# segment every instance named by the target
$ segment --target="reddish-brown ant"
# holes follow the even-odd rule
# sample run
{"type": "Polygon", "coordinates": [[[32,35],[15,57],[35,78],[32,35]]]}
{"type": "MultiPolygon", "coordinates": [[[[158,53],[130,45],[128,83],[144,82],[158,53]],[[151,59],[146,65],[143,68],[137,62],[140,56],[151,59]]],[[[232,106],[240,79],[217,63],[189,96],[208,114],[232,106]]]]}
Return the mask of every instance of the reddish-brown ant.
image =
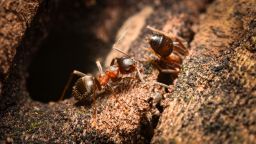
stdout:
{"type": "Polygon", "coordinates": [[[172,36],[168,35],[161,31],[156,29],[149,26],[146,27],[153,32],[153,34],[149,39],[149,43],[154,53],[158,56],[160,64],[164,63],[163,64],[168,68],[163,68],[158,64],[156,64],[156,65],[161,72],[166,73],[171,73],[176,74],[178,73],[181,66],[183,60],[185,56],[187,56],[189,52],[187,48],[185,47],[181,41],[181,39],[176,36],[172,36]]]}
{"type": "Polygon", "coordinates": [[[63,91],[62,95],[60,99],[63,99],[67,89],[69,86],[72,80],[74,75],[80,76],[80,78],[78,79],[73,87],[72,94],[78,101],[81,101],[86,99],[92,95],[95,101],[95,93],[97,90],[108,89],[114,92],[112,87],[111,86],[111,81],[114,81],[118,79],[120,75],[129,74],[134,72],[137,71],[139,77],[142,82],[144,82],[144,81],[138,68],[137,69],[137,64],[135,60],[127,54],[116,48],[113,48],[116,50],[126,55],[126,56],[119,58],[114,58],[111,63],[111,66],[107,67],[105,71],[103,71],[102,67],[99,61],[96,61],[96,63],[100,73],[96,77],[88,74],[85,74],[76,70],[74,70],[69,79],[63,91]]]}

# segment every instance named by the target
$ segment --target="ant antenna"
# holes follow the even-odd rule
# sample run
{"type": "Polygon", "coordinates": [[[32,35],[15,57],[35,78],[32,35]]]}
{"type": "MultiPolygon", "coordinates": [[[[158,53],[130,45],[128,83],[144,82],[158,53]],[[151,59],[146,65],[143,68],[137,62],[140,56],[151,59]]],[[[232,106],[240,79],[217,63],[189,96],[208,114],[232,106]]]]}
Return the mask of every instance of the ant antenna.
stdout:
{"type": "Polygon", "coordinates": [[[66,93],[66,92],[70,85],[75,74],[76,75],[82,77],[86,75],[86,74],[83,73],[79,71],[75,70],[70,74],[70,75],[66,84],[59,99],[59,101],[64,99],[64,97],[66,93]]]}
{"type": "Polygon", "coordinates": [[[122,34],[119,38],[115,43],[113,46],[113,49],[116,50],[121,53],[125,55],[130,57],[128,54],[123,51],[119,49],[118,49],[116,45],[124,38],[127,32],[126,30],[123,34],[122,32],[122,34]]]}
{"type": "Polygon", "coordinates": [[[154,28],[148,25],[146,28],[153,32],[158,33],[163,35],[167,35],[161,31],[154,28]]]}
{"type": "Polygon", "coordinates": [[[101,75],[102,73],[103,75],[103,69],[101,64],[99,60],[98,61],[97,59],[96,64],[101,75]]]}
{"type": "Polygon", "coordinates": [[[127,32],[128,31],[124,31],[118,39],[114,44],[112,47],[115,49],[116,48],[118,43],[124,38],[127,32]]]}
{"type": "Polygon", "coordinates": [[[113,49],[129,57],[131,56],[129,55],[123,51],[117,48],[113,47],[113,49]]]}
{"type": "Polygon", "coordinates": [[[143,84],[145,81],[142,76],[142,75],[137,67],[136,66],[136,70],[138,74],[139,78],[143,84]]]}

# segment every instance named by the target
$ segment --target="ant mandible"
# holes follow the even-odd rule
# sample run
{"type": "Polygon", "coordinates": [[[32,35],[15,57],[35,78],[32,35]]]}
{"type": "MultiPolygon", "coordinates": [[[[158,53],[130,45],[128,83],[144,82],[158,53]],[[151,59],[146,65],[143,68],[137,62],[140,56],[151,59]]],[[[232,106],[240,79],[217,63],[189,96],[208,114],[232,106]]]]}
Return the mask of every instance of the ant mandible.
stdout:
{"type": "Polygon", "coordinates": [[[159,63],[155,63],[155,64],[160,71],[160,72],[164,73],[168,73],[177,74],[179,71],[181,67],[182,62],[185,56],[187,56],[189,53],[188,48],[185,47],[181,41],[183,41],[181,39],[176,36],[172,36],[168,35],[162,31],[161,31],[149,26],[147,26],[147,29],[151,30],[153,33],[153,34],[149,39],[149,43],[152,49],[151,51],[153,50],[153,53],[156,54],[159,59],[160,59],[160,64],[163,63],[169,68],[162,68],[159,64],[159,63]]]}

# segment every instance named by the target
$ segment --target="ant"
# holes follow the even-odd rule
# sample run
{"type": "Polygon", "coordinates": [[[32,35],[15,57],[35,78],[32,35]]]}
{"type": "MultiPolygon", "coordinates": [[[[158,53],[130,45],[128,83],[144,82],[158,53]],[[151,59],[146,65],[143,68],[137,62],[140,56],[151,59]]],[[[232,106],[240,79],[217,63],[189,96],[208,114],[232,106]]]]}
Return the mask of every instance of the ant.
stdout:
{"type": "Polygon", "coordinates": [[[62,94],[61,99],[63,98],[65,94],[67,89],[69,86],[74,75],[76,75],[80,77],[76,82],[74,86],[73,85],[72,95],[79,101],[80,101],[93,94],[95,90],[101,90],[107,87],[108,88],[112,89],[111,86],[110,80],[112,81],[116,81],[120,76],[120,74],[123,75],[132,73],[136,71],[137,71],[139,78],[142,82],[145,82],[137,66],[137,61],[124,52],[116,48],[113,48],[116,50],[126,55],[122,57],[113,59],[110,66],[105,69],[107,70],[104,71],[99,61],[96,61],[96,64],[100,73],[96,77],[91,75],[92,74],[85,74],[79,71],[75,70],[72,73],[64,89],[62,94]]]}
{"type": "Polygon", "coordinates": [[[188,48],[185,47],[181,41],[181,38],[179,38],[176,36],[172,36],[168,35],[161,31],[149,26],[147,26],[147,29],[151,30],[153,33],[153,34],[149,39],[149,43],[151,47],[150,51],[154,51],[153,52],[160,60],[159,59],[158,63],[154,63],[160,71],[160,72],[165,73],[171,73],[176,75],[179,73],[181,66],[183,60],[185,56],[187,56],[189,53],[188,48]],[[164,64],[169,68],[163,68],[159,65],[164,64]]]}
{"type": "MultiPolygon", "coordinates": [[[[62,100],[72,80],[74,75],[76,75],[80,77],[75,83],[72,89],[72,94],[76,100],[81,101],[86,100],[86,99],[91,97],[92,95],[94,103],[95,103],[96,99],[96,90],[100,91],[104,89],[107,89],[114,93],[114,90],[111,85],[111,82],[116,81],[120,78],[120,75],[129,74],[134,72],[137,71],[139,78],[143,83],[145,81],[144,80],[137,66],[137,61],[124,52],[116,48],[113,48],[116,50],[126,55],[122,57],[113,59],[110,66],[105,69],[107,70],[104,71],[99,61],[97,59],[96,64],[98,68],[99,72],[99,74],[95,76],[94,76],[90,74],[85,74],[79,71],[75,70],[71,73],[71,74],[60,98],[60,100],[62,100]]],[[[95,116],[96,114],[96,108],[95,110],[95,116]]]]}

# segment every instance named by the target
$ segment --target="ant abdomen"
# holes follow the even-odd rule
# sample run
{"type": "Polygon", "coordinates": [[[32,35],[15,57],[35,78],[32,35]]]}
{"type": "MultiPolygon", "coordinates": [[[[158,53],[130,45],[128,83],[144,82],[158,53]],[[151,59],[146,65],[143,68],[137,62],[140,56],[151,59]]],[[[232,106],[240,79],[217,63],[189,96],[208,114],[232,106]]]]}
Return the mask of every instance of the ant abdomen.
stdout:
{"type": "Polygon", "coordinates": [[[75,98],[75,99],[79,101],[83,100],[87,98],[91,95],[92,95],[94,90],[95,90],[96,86],[95,88],[96,83],[95,82],[95,78],[93,76],[87,75],[85,76],[84,76],[78,79],[73,87],[72,94],[75,98]]]}
{"type": "Polygon", "coordinates": [[[150,38],[149,43],[152,49],[158,54],[163,57],[167,57],[172,53],[173,49],[173,41],[169,38],[162,35],[157,34],[153,34],[150,38]]]}

